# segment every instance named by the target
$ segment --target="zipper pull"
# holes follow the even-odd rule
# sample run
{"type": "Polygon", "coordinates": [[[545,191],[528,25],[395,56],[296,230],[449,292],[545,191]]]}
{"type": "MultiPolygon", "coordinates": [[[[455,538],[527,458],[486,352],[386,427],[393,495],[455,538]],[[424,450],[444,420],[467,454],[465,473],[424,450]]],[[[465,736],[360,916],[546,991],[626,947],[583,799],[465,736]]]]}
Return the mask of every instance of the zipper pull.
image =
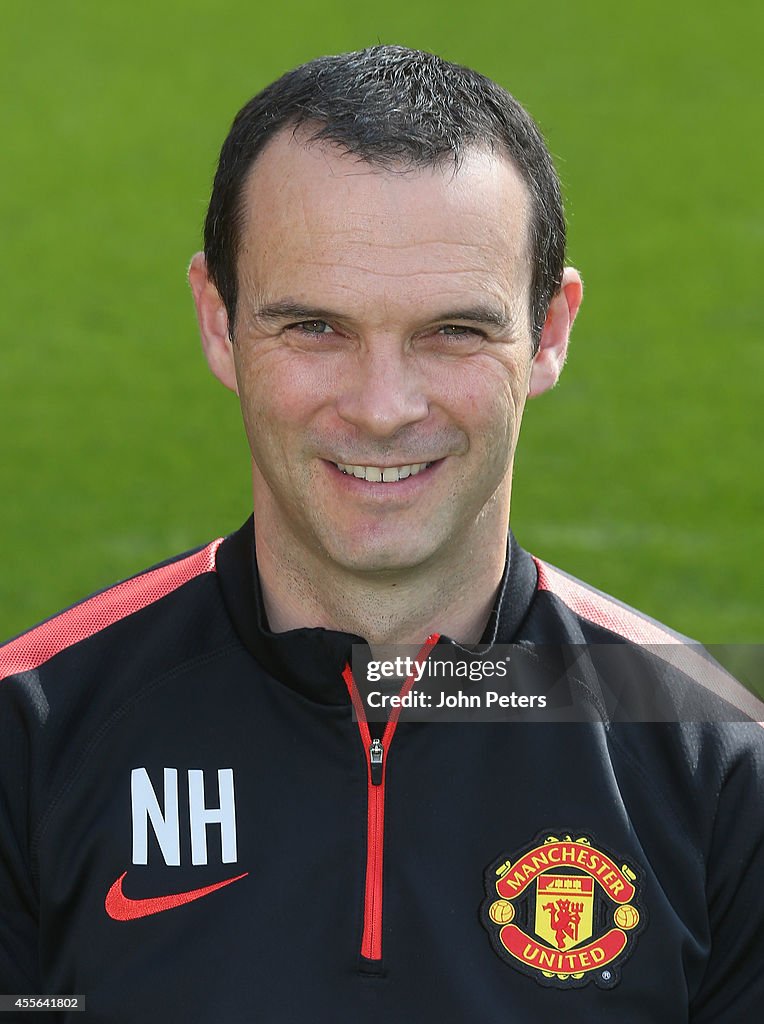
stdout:
{"type": "Polygon", "coordinates": [[[377,738],[372,741],[369,751],[370,757],[370,771],[372,784],[376,786],[381,785],[383,774],[383,764],[384,750],[383,745],[380,739],[377,738]]]}

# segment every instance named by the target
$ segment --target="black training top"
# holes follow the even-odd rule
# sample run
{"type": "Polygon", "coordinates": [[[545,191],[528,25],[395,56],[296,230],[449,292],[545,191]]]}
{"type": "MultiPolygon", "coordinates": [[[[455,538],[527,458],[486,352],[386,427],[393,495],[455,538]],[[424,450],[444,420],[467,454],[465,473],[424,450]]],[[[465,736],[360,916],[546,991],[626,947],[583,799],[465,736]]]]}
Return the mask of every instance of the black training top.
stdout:
{"type": "MultiPolygon", "coordinates": [[[[271,634],[261,602],[251,521],[235,534],[95,595],[0,649],[0,993],[84,997],[91,1021],[310,1024],[577,1022],[736,1024],[757,1020],[764,1001],[764,813],[764,731],[755,721],[758,705],[695,646],[644,616],[528,555],[511,539],[508,565],[477,661],[491,661],[497,644],[514,644],[509,662],[526,691],[545,695],[546,707],[513,706],[486,722],[468,701],[501,690],[498,680],[459,679],[449,698],[466,704],[446,721],[417,721],[418,709],[393,708],[388,724],[366,722],[370,697],[348,664],[356,637],[316,628],[271,634]]],[[[437,633],[423,643],[419,666],[468,654],[437,633]]],[[[401,688],[432,708],[443,684],[425,677],[401,688]]]]}

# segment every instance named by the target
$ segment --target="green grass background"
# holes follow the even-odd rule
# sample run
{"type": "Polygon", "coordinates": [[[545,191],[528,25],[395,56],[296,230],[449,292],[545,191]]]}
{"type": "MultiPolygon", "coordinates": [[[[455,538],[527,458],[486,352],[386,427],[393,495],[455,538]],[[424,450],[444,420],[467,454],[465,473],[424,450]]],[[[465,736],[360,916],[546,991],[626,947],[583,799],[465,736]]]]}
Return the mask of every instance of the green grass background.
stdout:
{"type": "Polygon", "coordinates": [[[236,527],[250,511],[247,454],[235,399],[212,381],[203,362],[184,271],[198,243],[217,153],[234,113],[251,95],[289,67],[320,54],[389,41],[425,48],[476,67],[511,89],[535,115],[558,162],[566,193],[571,259],[585,275],[586,296],[561,386],[528,407],[516,473],[512,526],[529,549],[706,643],[761,642],[762,480],[761,216],[762,144],[758,38],[764,21],[760,4],[644,2],[619,10],[603,0],[538,5],[482,0],[453,6],[396,0],[370,7],[348,0],[328,4],[136,0],[131,3],[41,1],[5,7],[0,42],[2,157],[0,161],[0,339],[0,450],[2,454],[0,634],[7,636],[111,581],[236,527]]]}

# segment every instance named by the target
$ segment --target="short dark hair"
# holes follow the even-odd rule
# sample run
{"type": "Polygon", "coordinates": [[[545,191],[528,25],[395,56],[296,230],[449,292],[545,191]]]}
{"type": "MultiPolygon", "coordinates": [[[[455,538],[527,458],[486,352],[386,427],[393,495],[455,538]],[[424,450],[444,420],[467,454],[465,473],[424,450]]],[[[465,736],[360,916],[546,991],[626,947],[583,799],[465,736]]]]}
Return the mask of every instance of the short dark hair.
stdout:
{"type": "Polygon", "coordinates": [[[237,261],[245,211],[243,197],[250,169],[269,140],[285,127],[314,129],[307,141],[327,141],[375,166],[389,168],[434,166],[451,157],[457,167],[466,148],[483,148],[508,154],[528,188],[532,205],[529,246],[532,269],[530,302],[533,340],[536,348],[551,298],[560,290],[565,254],[565,226],[559,182],[552,160],[534,121],[514,97],[494,81],[471,69],[448,62],[435,55],[399,46],[379,45],[356,52],[318,58],[291,70],[260,92],[240,110],[222,147],[205,224],[204,247],[208,271],[226,307],[232,338],[237,308],[237,261]]]}

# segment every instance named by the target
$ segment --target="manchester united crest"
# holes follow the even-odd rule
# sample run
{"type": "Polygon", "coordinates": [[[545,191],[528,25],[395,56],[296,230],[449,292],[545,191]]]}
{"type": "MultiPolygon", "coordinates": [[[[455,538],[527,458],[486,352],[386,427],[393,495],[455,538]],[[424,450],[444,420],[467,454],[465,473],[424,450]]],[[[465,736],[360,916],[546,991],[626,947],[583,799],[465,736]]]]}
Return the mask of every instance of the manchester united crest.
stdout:
{"type": "Polygon", "coordinates": [[[511,860],[501,858],[487,869],[485,879],[487,897],[481,908],[481,919],[489,933],[494,949],[504,960],[543,984],[558,987],[580,987],[592,981],[603,988],[611,988],[619,981],[621,966],[633,949],[636,937],[646,924],[646,915],[640,900],[640,870],[594,844],[588,836],[544,835],[511,860]]]}

